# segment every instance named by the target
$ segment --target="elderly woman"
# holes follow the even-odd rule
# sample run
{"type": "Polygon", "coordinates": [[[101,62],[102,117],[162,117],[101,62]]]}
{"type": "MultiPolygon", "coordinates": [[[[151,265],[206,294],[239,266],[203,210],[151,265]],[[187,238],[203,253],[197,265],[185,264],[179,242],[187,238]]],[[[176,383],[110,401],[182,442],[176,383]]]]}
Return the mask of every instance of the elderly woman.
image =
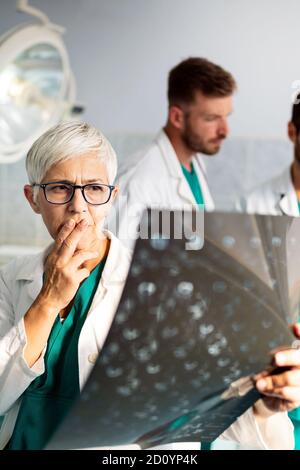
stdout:
{"type": "MultiPolygon", "coordinates": [[[[106,216],[117,193],[117,187],[112,184],[117,170],[116,156],[108,141],[94,128],[84,123],[67,122],[50,129],[35,142],[28,154],[26,164],[30,184],[25,186],[24,193],[35,213],[40,214],[54,242],[46,251],[37,256],[20,258],[4,267],[0,273],[0,415],[5,414],[0,434],[0,448],[13,449],[42,449],[68,411],[86,380],[107,336],[122,292],[130,261],[128,252],[114,236],[103,228],[106,216]]],[[[262,400],[242,415],[222,436],[253,447],[272,448],[293,448],[293,432],[291,423],[285,411],[294,408],[300,400],[299,385],[299,351],[281,352],[281,365],[291,366],[290,370],[276,376],[261,376],[260,383],[268,395],[268,408],[262,400]]]]}
{"type": "Polygon", "coordinates": [[[54,243],[44,254],[36,256],[21,258],[10,264],[2,272],[0,282],[0,414],[7,413],[0,433],[1,445],[13,449],[38,449],[43,447],[76,398],[92,367],[107,335],[122,291],[129,265],[129,256],[125,247],[110,233],[103,231],[103,223],[117,193],[117,187],[112,185],[116,175],[117,165],[116,155],[106,138],[93,127],[77,122],[67,122],[52,128],[37,140],[28,153],[26,164],[30,185],[25,185],[24,192],[34,212],[41,215],[54,243]]]}

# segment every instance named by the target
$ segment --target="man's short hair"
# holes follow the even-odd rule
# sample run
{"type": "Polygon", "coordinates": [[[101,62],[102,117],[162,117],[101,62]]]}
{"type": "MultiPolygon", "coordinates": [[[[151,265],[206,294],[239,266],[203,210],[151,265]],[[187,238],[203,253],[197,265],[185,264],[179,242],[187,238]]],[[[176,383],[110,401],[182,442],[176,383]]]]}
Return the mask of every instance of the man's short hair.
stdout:
{"type": "Polygon", "coordinates": [[[300,93],[299,93],[296,98],[293,105],[292,110],[292,114],[291,121],[295,126],[298,134],[300,131],[300,93]]]}
{"type": "Polygon", "coordinates": [[[181,62],[170,71],[168,81],[168,97],[169,105],[188,104],[192,103],[195,98],[195,93],[201,91],[205,96],[212,97],[226,97],[232,95],[236,88],[236,83],[232,75],[221,67],[203,58],[199,58],[191,57],[181,62]]]}

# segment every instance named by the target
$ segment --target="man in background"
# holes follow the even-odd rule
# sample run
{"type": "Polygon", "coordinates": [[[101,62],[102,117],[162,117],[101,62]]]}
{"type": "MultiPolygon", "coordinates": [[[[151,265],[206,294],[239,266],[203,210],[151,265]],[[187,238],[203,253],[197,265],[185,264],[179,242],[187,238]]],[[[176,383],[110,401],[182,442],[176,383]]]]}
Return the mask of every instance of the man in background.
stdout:
{"type": "MultiPolygon", "coordinates": [[[[259,186],[243,198],[237,204],[237,210],[248,213],[270,215],[287,215],[297,217],[300,215],[300,103],[300,95],[299,93],[293,105],[291,119],[288,123],[287,129],[289,138],[293,145],[293,151],[294,157],[292,163],[284,169],[282,173],[259,186]]],[[[294,425],[295,443],[295,449],[300,450],[300,408],[297,408],[288,413],[294,425]]]]}
{"type": "MultiPolygon", "coordinates": [[[[109,223],[114,223],[116,233],[131,248],[137,235],[136,230],[142,213],[145,208],[176,209],[204,208],[209,211],[214,209],[214,205],[207,182],[202,154],[207,155],[216,155],[229,132],[227,120],[232,110],[232,96],[236,88],[236,83],[231,74],[219,66],[203,58],[194,58],[185,59],[170,71],[168,83],[168,113],[166,125],[147,149],[126,160],[119,175],[120,196],[115,208],[117,212],[115,220],[110,219],[109,223]]],[[[109,226],[114,232],[114,226],[109,226]]]]}
{"type": "Polygon", "coordinates": [[[292,164],[285,168],[281,174],[267,181],[253,190],[247,195],[240,200],[237,204],[237,209],[249,213],[254,213],[272,215],[282,215],[299,216],[300,200],[300,103],[299,105],[300,93],[292,108],[292,114],[291,119],[288,123],[288,136],[293,145],[293,150],[294,156],[292,164]]]}

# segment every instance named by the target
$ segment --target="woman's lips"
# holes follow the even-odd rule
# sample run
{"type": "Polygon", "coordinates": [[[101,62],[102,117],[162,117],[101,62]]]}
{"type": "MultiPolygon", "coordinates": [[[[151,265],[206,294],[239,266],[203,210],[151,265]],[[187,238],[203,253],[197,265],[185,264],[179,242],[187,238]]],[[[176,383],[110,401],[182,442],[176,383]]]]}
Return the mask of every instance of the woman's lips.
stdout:
{"type": "MultiPolygon", "coordinates": [[[[67,224],[68,220],[71,220],[69,219],[63,222],[63,223],[59,225],[58,230],[58,232],[67,224]]],[[[71,219],[75,221],[75,225],[74,228],[82,221],[80,220],[84,220],[85,219],[81,219],[77,221],[76,221],[73,219],[71,219]]],[[[88,223],[87,227],[90,227],[94,225],[94,224],[86,222],[88,223]]]]}

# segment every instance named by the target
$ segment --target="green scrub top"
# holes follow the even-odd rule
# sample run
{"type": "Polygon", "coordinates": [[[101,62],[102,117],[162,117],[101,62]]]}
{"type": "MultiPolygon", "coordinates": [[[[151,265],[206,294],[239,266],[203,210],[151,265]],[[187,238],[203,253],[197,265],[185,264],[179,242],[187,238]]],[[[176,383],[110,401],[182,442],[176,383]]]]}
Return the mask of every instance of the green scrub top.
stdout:
{"type": "MultiPolygon", "coordinates": [[[[300,450],[300,407],[297,408],[289,412],[288,413],[289,416],[293,424],[294,428],[295,449],[296,450],[300,450]]],[[[300,201],[298,201],[299,213],[300,211],[300,201]]],[[[299,316],[298,321],[300,321],[300,317],[299,316]]]]}
{"type": "Polygon", "coordinates": [[[300,409],[299,407],[289,412],[288,413],[289,416],[293,424],[294,428],[295,449],[296,450],[300,450],[300,409]]]}
{"type": "Polygon", "coordinates": [[[79,288],[74,299],[73,305],[66,319],[62,322],[58,314],[53,326],[48,341],[44,359],[45,363],[45,372],[34,380],[25,391],[22,396],[22,401],[15,427],[7,449],[12,450],[20,450],[43,449],[71,407],[80,392],[79,381],[78,350],[78,342],[81,330],[100,280],[106,258],[98,264],[79,288]]]}
{"type": "Polygon", "coordinates": [[[197,204],[203,206],[200,208],[204,209],[204,200],[200,184],[196,173],[192,162],[191,164],[191,171],[188,171],[182,164],[181,167],[184,175],[189,185],[197,204]]]}

